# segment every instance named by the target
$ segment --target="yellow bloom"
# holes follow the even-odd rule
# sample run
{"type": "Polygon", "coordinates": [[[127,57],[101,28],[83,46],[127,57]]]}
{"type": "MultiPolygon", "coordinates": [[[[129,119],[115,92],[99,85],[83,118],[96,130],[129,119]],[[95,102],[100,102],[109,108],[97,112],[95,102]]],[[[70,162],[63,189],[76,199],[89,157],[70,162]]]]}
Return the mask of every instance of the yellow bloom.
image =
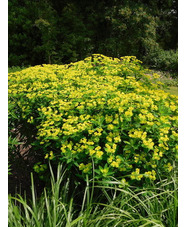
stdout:
{"type": "Polygon", "coordinates": [[[103,153],[102,151],[97,151],[96,154],[96,158],[100,159],[102,157],[103,153]]]}
{"type": "Polygon", "coordinates": [[[110,155],[108,159],[108,163],[111,163],[113,161],[114,157],[115,156],[110,155]]]}
{"type": "Polygon", "coordinates": [[[53,151],[50,151],[50,155],[49,158],[51,161],[54,157],[53,151]]]}
{"type": "Polygon", "coordinates": [[[133,116],[133,112],[131,111],[126,111],[125,114],[126,117],[132,117],[133,116]]]}
{"type": "Polygon", "coordinates": [[[153,143],[152,139],[147,139],[149,140],[143,140],[143,143],[147,148],[152,150],[154,145],[154,141],[153,143]]]}
{"type": "Polygon", "coordinates": [[[156,180],[156,173],[153,169],[152,171],[145,172],[144,175],[147,179],[148,178],[152,180],[156,180]]]}
{"type": "Polygon", "coordinates": [[[114,129],[114,125],[110,124],[107,126],[108,131],[109,130],[113,130],[114,129]]]}
{"type": "Polygon", "coordinates": [[[90,156],[91,156],[97,152],[94,150],[89,150],[90,156]]]}
{"type": "Polygon", "coordinates": [[[113,119],[112,116],[110,116],[106,115],[105,118],[106,123],[111,123],[113,119]]]}
{"type": "Polygon", "coordinates": [[[49,156],[48,152],[45,156],[45,158],[46,160],[49,156]]]}
{"type": "Polygon", "coordinates": [[[114,161],[110,164],[113,168],[114,167],[118,168],[119,167],[119,163],[115,161],[114,161]]]}
{"type": "Polygon", "coordinates": [[[105,175],[108,173],[108,168],[104,168],[104,169],[99,170],[105,175]]]}
{"type": "Polygon", "coordinates": [[[169,173],[173,168],[174,167],[170,164],[172,163],[169,163],[165,165],[164,166],[169,173]]]}
{"type": "Polygon", "coordinates": [[[135,179],[139,181],[139,179],[140,181],[142,177],[143,179],[143,174],[140,174],[140,169],[138,168],[136,168],[136,171],[131,173],[131,175],[130,176],[133,181],[135,179]]]}
{"type": "Polygon", "coordinates": [[[85,166],[82,162],[79,166],[79,170],[83,170],[85,167],[85,166]]]}

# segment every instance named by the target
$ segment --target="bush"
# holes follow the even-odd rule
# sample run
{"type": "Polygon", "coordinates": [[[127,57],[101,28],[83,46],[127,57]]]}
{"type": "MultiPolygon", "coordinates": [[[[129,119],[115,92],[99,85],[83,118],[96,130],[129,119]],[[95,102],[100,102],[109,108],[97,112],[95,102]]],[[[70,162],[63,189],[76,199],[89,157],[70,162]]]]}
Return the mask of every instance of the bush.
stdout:
{"type": "Polygon", "coordinates": [[[163,50],[159,48],[157,50],[151,53],[147,56],[145,60],[152,68],[159,69],[163,71],[169,71],[175,77],[179,76],[178,75],[178,51],[170,50],[163,50]]]}
{"type": "Polygon", "coordinates": [[[134,57],[124,57],[120,59],[106,57],[102,55],[94,55],[84,60],[66,65],[47,65],[31,67],[21,71],[9,74],[9,101],[14,107],[14,113],[19,117],[10,119],[15,127],[19,128],[19,132],[29,140],[32,146],[30,151],[36,162],[34,170],[44,176],[49,160],[54,164],[61,162],[67,164],[72,174],[82,178],[87,174],[91,175],[93,170],[98,179],[115,177],[123,182],[130,184],[138,182],[146,184],[156,179],[163,178],[165,173],[172,171],[177,158],[177,97],[169,94],[159,89],[161,85],[156,83],[158,75],[148,76],[138,60],[134,57]]]}

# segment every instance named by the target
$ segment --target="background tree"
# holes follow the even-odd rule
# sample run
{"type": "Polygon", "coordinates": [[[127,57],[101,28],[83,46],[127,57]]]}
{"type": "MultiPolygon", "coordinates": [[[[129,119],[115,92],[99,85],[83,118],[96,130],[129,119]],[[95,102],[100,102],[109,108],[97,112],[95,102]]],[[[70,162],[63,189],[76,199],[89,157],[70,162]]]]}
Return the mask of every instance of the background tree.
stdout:
{"type": "Polygon", "coordinates": [[[147,64],[158,67],[158,60],[160,59],[170,66],[172,65],[171,60],[161,56],[171,56],[172,52],[169,53],[164,51],[174,51],[174,62],[176,62],[177,37],[178,33],[177,24],[178,17],[177,16],[178,11],[177,0],[160,0],[156,1],[138,0],[109,0],[91,1],[79,0],[66,0],[62,1],[54,0],[35,0],[31,1],[25,0],[9,0],[9,66],[22,65],[33,65],[47,63],[55,63],[60,64],[80,60],[94,53],[99,53],[115,57],[127,55],[135,55],[147,64]]]}

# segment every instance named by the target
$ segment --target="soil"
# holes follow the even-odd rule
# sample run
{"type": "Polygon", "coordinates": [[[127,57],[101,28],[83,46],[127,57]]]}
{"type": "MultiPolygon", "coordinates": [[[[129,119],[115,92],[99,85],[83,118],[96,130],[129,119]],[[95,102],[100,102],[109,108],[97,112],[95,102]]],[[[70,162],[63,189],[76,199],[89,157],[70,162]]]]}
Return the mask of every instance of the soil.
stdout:
{"type": "Polygon", "coordinates": [[[45,183],[41,181],[36,173],[34,173],[33,168],[34,162],[33,158],[30,157],[29,154],[31,150],[31,145],[27,145],[27,143],[26,138],[22,139],[22,141],[20,141],[21,136],[18,132],[16,137],[21,144],[16,146],[15,152],[11,153],[11,155],[9,155],[9,163],[11,163],[11,173],[8,177],[8,193],[12,195],[13,196],[17,194],[24,196],[26,192],[27,198],[31,198],[31,172],[33,173],[34,177],[34,185],[38,194],[40,194],[42,191],[45,185],[45,183]]]}

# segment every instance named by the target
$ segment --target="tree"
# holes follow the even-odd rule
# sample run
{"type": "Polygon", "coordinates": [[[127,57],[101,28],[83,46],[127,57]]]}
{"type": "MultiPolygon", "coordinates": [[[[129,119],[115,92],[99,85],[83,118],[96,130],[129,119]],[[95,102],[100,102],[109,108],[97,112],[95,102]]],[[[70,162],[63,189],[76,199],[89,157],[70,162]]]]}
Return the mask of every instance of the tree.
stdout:
{"type": "Polygon", "coordinates": [[[65,0],[61,1],[55,0],[9,0],[9,66],[16,65],[33,65],[47,63],[68,63],[72,61],[80,60],[94,53],[100,53],[111,56],[116,57],[127,55],[134,55],[142,60],[146,61],[147,57],[160,50],[164,50],[177,49],[177,36],[178,32],[177,25],[177,15],[178,9],[177,4],[177,0],[160,0],[156,1],[138,0],[102,0],[98,1],[94,0],[90,1],[80,0],[65,0]]]}

